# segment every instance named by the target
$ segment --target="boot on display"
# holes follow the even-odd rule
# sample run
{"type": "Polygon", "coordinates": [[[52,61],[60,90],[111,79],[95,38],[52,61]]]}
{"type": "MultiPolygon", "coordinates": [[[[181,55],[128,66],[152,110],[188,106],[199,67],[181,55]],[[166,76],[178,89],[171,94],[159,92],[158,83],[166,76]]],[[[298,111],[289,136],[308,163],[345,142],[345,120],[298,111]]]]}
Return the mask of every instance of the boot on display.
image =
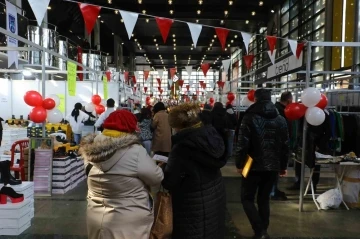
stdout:
{"type": "Polygon", "coordinates": [[[8,198],[10,199],[12,203],[19,203],[23,201],[24,201],[24,196],[23,194],[19,194],[15,192],[12,188],[5,186],[3,186],[0,191],[0,204],[7,204],[7,200],[8,198]]]}
{"type": "Polygon", "coordinates": [[[6,185],[8,184],[13,185],[18,185],[22,183],[22,181],[15,178],[11,175],[10,170],[10,161],[6,160],[8,161],[1,161],[0,164],[0,170],[1,174],[0,183],[6,185]]]}

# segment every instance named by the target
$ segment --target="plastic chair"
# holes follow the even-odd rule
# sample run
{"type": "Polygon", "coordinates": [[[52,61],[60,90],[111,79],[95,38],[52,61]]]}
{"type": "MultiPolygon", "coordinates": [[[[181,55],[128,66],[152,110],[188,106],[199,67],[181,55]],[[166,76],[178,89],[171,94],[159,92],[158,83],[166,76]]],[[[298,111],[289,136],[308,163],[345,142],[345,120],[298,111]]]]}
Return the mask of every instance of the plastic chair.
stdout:
{"type": "Polygon", "coordinates": [[[24,154],[24,150],[29,146],[29,140],[21,140],[14,142],[11,148],[11,163],[10,170],[14,171],[16,175],[16,173],[18,173],[20,174],[20,178],[22,181],[26,181],[25,176],[24,154]],[[18,147],[20,151],[20,160],[19,165],[18,167],[14,167],[15,162],[15,151],[18,147]]]}

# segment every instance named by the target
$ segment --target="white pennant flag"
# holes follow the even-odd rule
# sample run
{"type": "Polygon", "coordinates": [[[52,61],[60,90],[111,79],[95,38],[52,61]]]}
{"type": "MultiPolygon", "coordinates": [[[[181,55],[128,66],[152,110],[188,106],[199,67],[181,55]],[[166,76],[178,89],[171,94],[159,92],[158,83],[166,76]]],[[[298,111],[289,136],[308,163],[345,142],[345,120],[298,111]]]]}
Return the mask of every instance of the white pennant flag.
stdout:
{"type": "Polygon", "coordinates": [[[228,60],[224,60],[223,59],[222,64],[224,68],[224,72],[228,73],[230,65],[231,59],[226,59],[228,60]]]}
{"type": "Polygon", "coordinates": [[[38,24],[38,26],[41,26],[42,22],[47,11],[47,10],[50,0],[28,0],[30,6],[34,14],[38,24]]]}
{"type": "Polygon", "coordinates": [[[189,27],[191,34],[194,45],[194,48],[196,48],[197,43],[202,29],[202,25],[198,24],[191,23],[187,23],[189,27]]]}
{"type": "Polygon", "coordinates": [[[241,33],[243,40],[246,50],[246,51],[248,55],[248,50],[250,42],[251,36],[251,34],[245,32],[241,32],[241,33]]]}
{"type": "Polygon", "coordinates": [[[124,22],[125,26],[126,29],[129,37],[129,39],[131,39],[134,28],[138,18],[139,13],[136,13],[120,10],[120,13],[124,22]]]}
{"type": "Polygon", "coordinates": [[[224,88],[224,92],[230,91],[230,83],[231,82],[227,81],[226,80],[224,88]]]}
{"type": "MultiPolygon", "coordinates": [[[[7,30],[16,35],[18,35],[18,28],[17,11],[16,7],[12,4],[10,2],[6,1],[6,22],[7,30]]],[[[18,51],[9,51],[7,52],[8,56],[8,68],[10,68],[14,63],[17,70],[18,66],[18,51]]],[[[7,39],[7,46],[10,47],[18,47],[18,40],[12,37],[8,36],[7,39]]]]}
{"type": "Polygon", "coordinates": [[[193,85],[194,81],[193,80],[189,80],[189,85],[193,85]]]}
{"type": "Polygon", "coordinates": [[[124,74],[119,74],[120,81],[124,82],[125,81],[125,77],[124,74]]]}
{"type": "Polygon", "coordinates": [[[296,55],[297,48],[298,42],[296,40],[292,40],[288,39],[288,42],[292,52],[295,57],[296,55]]]}
{"type": "Polygon", "coordinates": [[[188,76],[190,77],[192,73],[192,66],[185,66],[188,76]]]}
{"type": "Polygon", "coordinates": [[[160,70],[157,70],[160,78],[164,77],[163,76],[164,71],[159,69],[160,70]]]}
{"type": "Polygon", "coordinates": [[[173,80],[169,79],[169,86],[171,87],[173,84],[173,80]]]}
{"type": "Polygon", "coordinates": [[[209,82],[209,84],[212,91],[214,88],[214,83],[213,82],[209,82]]]}
{"type": "Polygon", "coordinates": [[[226,72],[222,72],[222,76],[221,80],[224,81],[226,81],[226,77],[227,73],[226,72]]]}
{"type": "Polygon", "coordinates": [[[272,55],[270,50],[269,52],[268,50],[268,54],[270,59],[272,63],[272,64],[276,64],[275,63],[276,50],[275,48],[272,55]]]}
{"type": "Polygon", "coordinates": [[[139,73],[136,71],[135,70],[134,75],[136,79],[136,82],[140,81],[139,77],[139,73]]]}

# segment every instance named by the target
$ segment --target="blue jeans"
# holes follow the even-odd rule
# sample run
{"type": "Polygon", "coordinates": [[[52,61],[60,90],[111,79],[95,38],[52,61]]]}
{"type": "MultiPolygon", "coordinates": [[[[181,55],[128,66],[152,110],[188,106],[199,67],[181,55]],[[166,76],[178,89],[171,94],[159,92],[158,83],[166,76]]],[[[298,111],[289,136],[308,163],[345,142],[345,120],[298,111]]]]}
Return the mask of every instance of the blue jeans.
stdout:
{"type": "Polygon", "coordinates": [[[142,144],[143,146],[146,150],[149,156],[151,154],[151,150],[152,142],[151,140],[144,140],[146,141],[142,141],[142,144]]]}
{"type": "Polygon", "coordinates": [[[278,186],[279,176],[277,176],[272,189],[271,195],[272,197],[275,196],[275,195],[278,190],[278,186]]]}
{"type": "Polygon", "coordinates": [[[235,134],[235,130],[227,130],[228,135],[227,140],[228,141],[227,144],[228,144],[227,147],[227,155],[228,157],[232,157],[233,153],[234,138],[235,134]]]}
{"type": "Polygon", "coordinates": [[[79,134],[75,134],[74,132],[73,136],[74,138],[74,143],[75,141],[76,145],[79,145],[81,140],[81,136],[83,135],[79,134]]]}

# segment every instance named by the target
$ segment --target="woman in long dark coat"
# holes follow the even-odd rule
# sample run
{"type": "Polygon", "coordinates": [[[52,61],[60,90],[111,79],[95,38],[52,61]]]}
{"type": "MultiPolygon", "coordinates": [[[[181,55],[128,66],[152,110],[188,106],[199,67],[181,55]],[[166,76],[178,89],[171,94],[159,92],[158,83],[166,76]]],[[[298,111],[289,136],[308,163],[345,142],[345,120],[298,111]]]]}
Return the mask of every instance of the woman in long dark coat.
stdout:
{"type": "Polygon", "coordinates": [[[184,104],[172,109],[169,115],[169,121],[170,125],[177,133],[172,138],[173,145],[164,174],[163,186],[170,191],[172,196],[174,227],[172,239],[220,239],[224,238],[226,198],[225,197],[225,188],[220,170],[226,163],[225,147],[223,139],[212,125],[208,125],[204,126],[201,122],[199,116],[200,110],[197,105],[189,104],[184,104]]]}

